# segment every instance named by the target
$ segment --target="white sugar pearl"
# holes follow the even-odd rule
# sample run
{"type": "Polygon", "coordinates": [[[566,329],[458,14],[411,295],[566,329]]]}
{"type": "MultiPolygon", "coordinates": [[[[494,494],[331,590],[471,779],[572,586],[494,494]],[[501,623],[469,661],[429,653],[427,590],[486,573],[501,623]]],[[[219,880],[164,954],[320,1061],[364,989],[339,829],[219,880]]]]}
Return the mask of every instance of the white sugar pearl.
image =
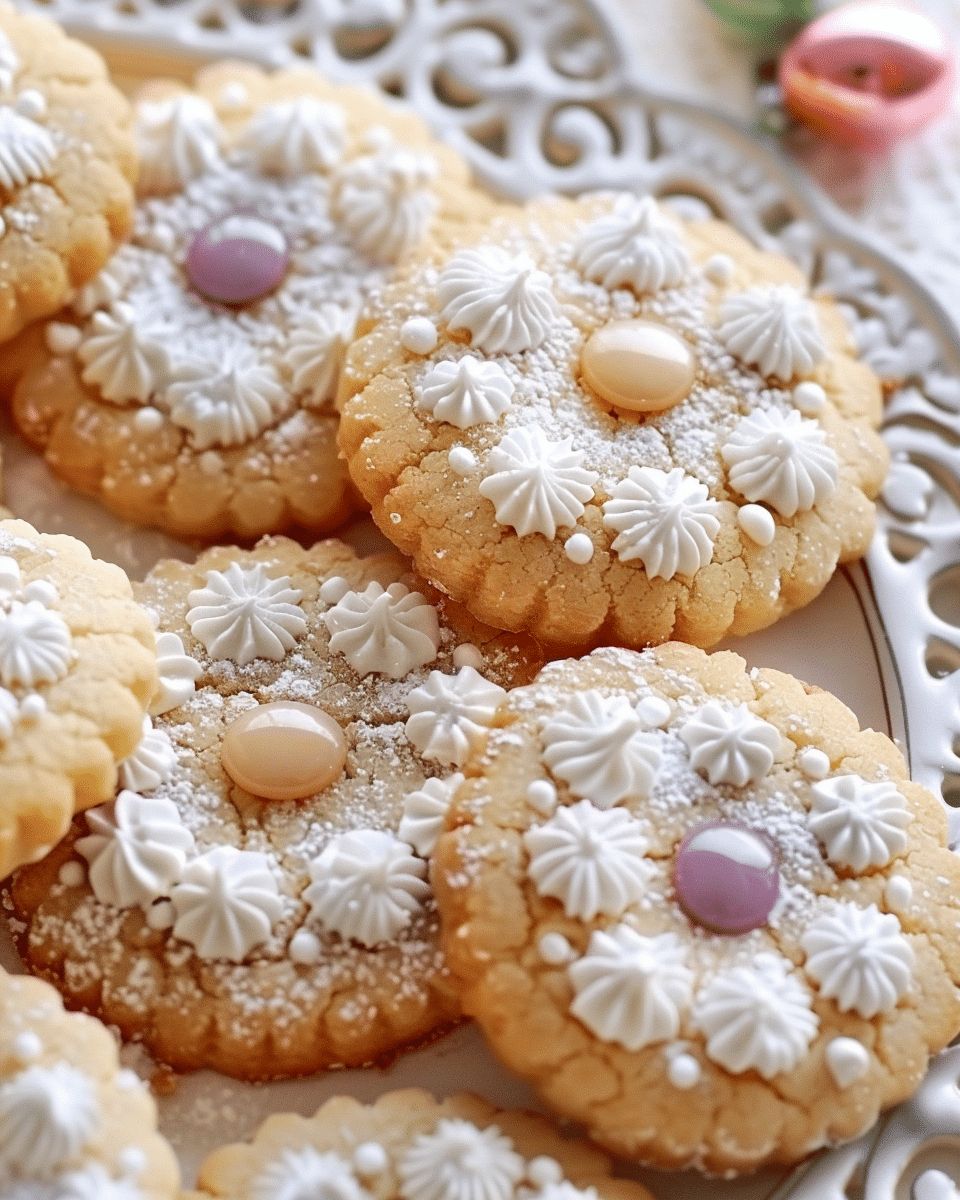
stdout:
{"type": "Polygon", "coordinates": [[[39,91],[35,89],[25,89],[17,95],[14,107],[20,115],[32,119],[41,118],[46,114],[48,105],[45,96],[39,91]]]}
{"type": "Polygon", "coordinates": [[[869,1053],[863,1045],[854,1039],[846,1037],[836,1037],[828,1044],[825,1051],[826,1062],[838,1086],[844,1088],[863,1076],[869,1068],[870,1062],[869,1053]]]}
{"type": "Polygon", "coordinates": [[[20,1063],[28,1063],[38,1058],[42,1052],[43,1048],[41,1040],[37,1034],[32,1031],[26,1031],[17,1035],[12,1044],[12,1055],[20,1063]]]}
{"type": "Polygon", "coordinates": [[[379,1142],[369,1141],[357,1146],[353,1154],[353,1165],[358,1174],[369,1177],[380,1174],[388,1168],[389,1158],[383,1146],[379,1142]]]}
{"type": "Polygon", "coordinates": [[[120,1151],[117,1158],[119,1173],[124,1176],[133,1177],[140,1175],[147,1166],[147,1156],[141,1148],[134,1146],[127,1146],[120,1151]]]}
{"type": "Polygon", "coordinates": [[[296,963],[310,965],[319,961],[321,950],[321,944],[319,938],[309,930],[300,929],[293,937],[290,942],[289,951],[290,958],[296,963]]]}
{"type": "Polygon", "coordinates": [[[326,603],[333,605],[338,603],[351,589],[349,582],[344,577],[334,576],[325,581],[320,588],[320,599],[326,603]]]}
{"type": "Polygon", "coordinates": [[[527,1178],[536,1188],[542,1189],[562,1183],[564,1176],[562,1166],[554,1159],[545,1155],[535,1157],[529,1163],[527,1169],[527,1178]]]}
{"type": "Polygon", "coordinates": [[[468,665],[479,672],[484,665],[484,659],[482,654],[476,646],[470,643],[463,643],[455,648],[453,655],[453,665],[458,669],[468,665]]]}
{"type": "Polygon", "coordinates": [[[401,329],[400,336],[400,341],[403,348],[412,353],[420,355],[429,354],[437,346],[438,338],[436,326],[428,318],[421,316],[414,316],[406,320],[401,329]]]}
{"type": "Polygon", "coordinates": [[[477,469],[478,461],[474,453],[466,447],[460,446],[455,446],[449,451],[448,459],[451,469],[461,476],[469,475],[477,469]]]}
{"type": "Polygon", "coordinates": [[[906,908],[912,900],[913,888],[909,879],[901,875],[894,875],[887,882],[884,895],[887,904],[891,909],[902,910],[906,908]]]}
{"type": "Polygon", "coordinates": [[[239,108],[245,106],[249,100],[249,89],[239,81],[231,81],[223,86],[220,93],[220,104],[226,108],[239,108]]]}
{"type": "Polygon", "coordinates": [[[527,802],[537,812],[546,816],[552,814],[557,804],[557,792],[555,787],[550,781],[541,779],[533,781],[527,788],[527,802]]]}
{"type": "Polygon", "coordinates": [[[32,581],[25,585],[22,590],[22,594],[25,600],[38,602],[47,608],[56,602],[59,596],[56,586],[49,581],[40,579],[32,581]]]}
{"type": "Polygon", "coordinates": [[[132,1091],[137,1090],[143,1087],[142,1082],[135,1072],[127,1068],[124,1068],[118,1071],[115,1080],[115,1085],[119,1090],[126,1091],[132,1091]]]}
{"type": "Polygon", "coordinates": [[[769,510],[759,504],[748,504],[738,508],[738,521],[743,532],[757,544],[763,547],[769,546],[775,537],[776,525],[773,517],[769,510]]]}
{"type": "Polygon", "coordinates": [[[577,532],[570,536],[564,544],[564,550],[569,560],[578,565],[584,565],[592,559],[594,552],[594,544],[589,535],[583,532],[577,532]]]}
{"type": "Polygon", "coordinates": [[[701,1066],[697,1059],[688,1054],[682,1053],[671,1057],[668,1067],[667,1074],[670,1083],[675,1087],[681,1090],[685,1090],[694,1086],[699,1080],[701,1076],[701,1066]]]}
{"type": "Polygon", "coordinates": [[[817,414],[823,409],[827,398],[826,393],[822,386],[812,381],[805,381],[798,384],[793,390],[793,402],[797,409],[804,415],[813,416],[817,414]]]}
{"type": "Polygon", "coordinates": [[[163,424],[163,415],[159,410],[150,406],[138,409],[133,419],[133,424],[136,431],[145,434],[151,434],[159,431],[163,424]]]}
{"type": "Polygon", "coordinates": [[[538,943],[538,950],[543,961],[551,965],[559,965],[569,962],[574,956],[573,950],[568,940],[561,933],[551,932],[544,935],[538,943]]]}
{"type": "Polygon", "coordinates": [[[47,705],[43,696],[38,693],[29,693],[22,701],[20,705],[20,715],[24,720],[31,721],[36,720],[47,711],[47,705]]]}
{"type": "Polygon", "coordinates": [[[729,283],[733,278],[735,267],[734,260],[727,254],[717,254],[710,257],[704,264],[703,271],[707,278],[713,283],[721,286],[729,283]]]}
{"type": "Polygon", "coordinates": [[[62,864],[58,874],[59,881],[63,886],[72,888],[80,886],[85,882],[86,874],[83,864],[75,860],[71,860],[62,864]]]}
{"type": "Polygon", "coordinates": [[[55,355],[65,355],[73,352],[81,341],[81,332],[78,327],[68,323],[52,321],[47,324],[45,331],[45,340],[48,350],[55,355]]]}
{"type": "Polygon", "coordinates": [[[173,905],[169,900],[162,900],[155,904],[147,911],[146,918],[148,926],[155,931],[161,931],[171,928],[175,923],[176,915],[173,905]]]}
{"type": "Polygon", "coordinates": [[[671,715],[671,705],[664,699],[657,696],[647,696],[640,700],[636,707],[637,715],[647,728],[660,728],[668,721],[671,715]]]}
{"type": "Polygon", "coordinates": [[[817,781],[824,779],[830,771],[830,761],[828,756],[821,750],[815,747],[808,747],[800,753],[798,760],[801,769],[808,778],[817,781]]]}

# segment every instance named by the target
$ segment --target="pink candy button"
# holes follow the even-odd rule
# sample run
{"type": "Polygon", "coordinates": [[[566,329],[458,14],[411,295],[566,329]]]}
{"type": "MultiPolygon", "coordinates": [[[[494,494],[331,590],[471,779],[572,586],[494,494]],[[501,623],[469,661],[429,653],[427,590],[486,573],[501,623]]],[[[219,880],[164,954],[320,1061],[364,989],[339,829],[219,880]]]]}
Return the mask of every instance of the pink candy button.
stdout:
{"type": "Polygon", "coordinates": [[[680,904],[692,921],[714,932],[736,934],[764,926],[779,896],[779,881],[777,857],[767,839],[752,829],[735,822],[716,821],[700,826],[685,838],[679,849],[674,874],[674,883],[680,904]]]}
{"type": "Polygon", "coordinates": [[[880,0],[867,0],[842,6],[808,25],[782,55],[779,66],[779,82],[786,108],[798,119],[826,137],[856,149],[873,152],[885,151],[895,142],[914,134],[947,107],[953,89],[954,55],[945,33],[925,15],[906,5],[880,0]]]}
{"type": "Polygon", "coordinates": [[[279,229],[254,213],[246,211],[232,211],[208,224],[195,235],[188,250],[185,267],[191,285],[205,298],[219,303],[233,305],[246,303],[266,295],[282,281],[289,264],[289,251],[286,239],[279,229]]]}

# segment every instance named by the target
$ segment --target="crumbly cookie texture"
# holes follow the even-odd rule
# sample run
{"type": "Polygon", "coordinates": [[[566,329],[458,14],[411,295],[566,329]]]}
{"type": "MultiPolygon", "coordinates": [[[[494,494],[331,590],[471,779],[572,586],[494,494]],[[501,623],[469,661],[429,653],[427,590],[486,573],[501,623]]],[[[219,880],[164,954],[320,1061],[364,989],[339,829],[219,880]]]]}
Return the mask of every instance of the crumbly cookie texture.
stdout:
{"type": "Polygon", "coordinates": [[[462,1093],[438,1101],[421,1089],[405,1089],[384,1094],[371,1106],[343,1096],[326,1102],[311,1118],[290,1114],[274,1114],[260,1127],[249,1144],[229,1145],[211,1154],[201,1167],[195,1200],[210,1196],[247,1200],[262,1196],[324,1194],[327,1188],[359,1200],[466,1200],[473,1197],[503,1200],[526,1196],[571,1200],[652,1200],[649,1191],[637,1182],[612,1178],[610,1160],[600,1151],[583,1140],[564,1136],[543,1117],[522,1111],[500,1110],[473,1095],[462,1093]]]}
{"type": "Polygon", "coordinates": [[[56,990],[38,979],[0,973],[0,1190],[6,1196],[67,1196],[81,1200],[98,1200],[115,1196],[130,1200],[174,1200],[180,1195],[178,1165],[169,1144],[157,1131],[156,1108],[149,1091],[131,1071],[120,1068],[115,1040],[101,1024],[87,1015],[66,1013],[56,990]]]}
{"type": "Polygon", "coordinates": [[[0,341],[13,337],[27,323],[51,315],[98,272],[130,228],[136,163],[130,104],[109,81],[103,60],[89,47],[67,36],[58,26],[43,17],[19,13],[11,4],[0,4],[0,187],[4,196],[0,222],[0,341]]]}
{"type": "Polygon", "coordinates": [[[340,438],[350,472],[383,532],[426,574],[483,618],[569,648],[613,643],[638,648],[674,637],[704,647],[767,625],[816,597],[837,565],[864,553],[873,529],[873,504],[888,457],[877,432],[882,398],[874,373],[854,359],[844,319],[828,297],[810,297],[801,273],[785,259],[758,251],[722,222],[679,223],[649,198],[607,197],[539,202],[521,219],[506,217],[472,244],[422,260],[371,304],[368,333],[351,347],[342,377],[340,438]],[[414,319],[435,324],[438,344],[424,353],[405,345],[404,331],[414,319]]]}
{"type": "Polygon", "coordinates": [[[545,1102],[619,1156],[667,1167],[695,1166],[712,1173],[737,1173],[768,1163],[790,1163],[819,1148],[858,1136],[919,1085],[929,1058],[960,1030],[960,948],[956,937],[960,862],[946,847],[946,823],[940,802],[909,779],[903,758],[886,736],[865,729],[837,699],[775,670],[749,670],[738,656],[671,643],[641,652],[604,647],[580,660],[555,661],[502,705],[484,748],[475,753],[433,856],[433,883],[443,922],[444,947],[467,1013],[476,1018],[502,1061],[534,1084],[545,1102]]]}
{"type": "Polygon", "coordinates": [[[271,74],[234,62],[205,69],[192,91],[172,83],[151,83],[137,96],[136,127],[141,168],[132,238],[65,312],[14,347],[21,372],[13,403],[17,423],[59,476],[125,517],[187,538],[255,537],[298,525],[319,533],[330,531],[362,506],[338,457],[333,399],[341,363],[363,301],[412,253],[428,253],[497,208],[471,184],[466,164],[409,112],[361,88],[333,87],[307,68],[271,74]]]}
{"type": "Polygon", "coordinates": [[[339,541],[321,542],[311,550],[276,537],[251,550],[212,548],[195,563],[161,562],[136,592],[156,614],[160,683],[140,747],[121,765],[119,796],[76,820],[67,838],[43,861],[16,874],[10,888],[21,952],[34,970],[55,982],[70,1004],[96,1013],[177,1070],[211,1066],[235,1076],[256,1079],[308,1073],[333,1064],[369,1064],[457,1022],[460,1009],[439,949],[439,924],[427,877],[429,856],[469,749],[482,733],[507,687],[531,680],[540,662],[516,637],[482,626],[414,577],[398,555],[359,559],[339,541]]]}
{"type": "Polygon", "coordinates": [[[127,577],[119,567],[94,559],[85,545],[69,536],[40,534],[24,521],[4,520],[0,522],[0,879],[17,866],[43,855],[64,834],[74,813],[111,798],[117,782],[117,763],[137,745],[146,708],[158,681],[153,631],[142,608],[134,601],[127,577]]]}

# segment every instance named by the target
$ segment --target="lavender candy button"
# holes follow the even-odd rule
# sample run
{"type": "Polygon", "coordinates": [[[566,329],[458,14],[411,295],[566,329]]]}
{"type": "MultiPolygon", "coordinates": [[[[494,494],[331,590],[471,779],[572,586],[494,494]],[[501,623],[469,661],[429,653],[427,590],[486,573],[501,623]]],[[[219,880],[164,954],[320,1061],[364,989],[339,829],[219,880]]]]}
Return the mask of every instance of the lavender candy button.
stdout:
{"type": "Polygon", "coordinates": [[[693,921],[714,932],[737,934],[765,925],[779,895],[778,860],[769,842],[760,834],[738,823],[718,821],[701,826],[690,833],[680,846],[674,873],[674,883],[681,906],[693,921]]]}
{"type": "Polygon", "coordinates": [[[254,213],[234,210],[215,220],[199,231],[192,240],[186,257],[186,272],[192,286],[207,299],[224,304],[242,304],[264,296],[280,283],[286,272],[290,257],[286,239],[280,230],[254,213]]]}

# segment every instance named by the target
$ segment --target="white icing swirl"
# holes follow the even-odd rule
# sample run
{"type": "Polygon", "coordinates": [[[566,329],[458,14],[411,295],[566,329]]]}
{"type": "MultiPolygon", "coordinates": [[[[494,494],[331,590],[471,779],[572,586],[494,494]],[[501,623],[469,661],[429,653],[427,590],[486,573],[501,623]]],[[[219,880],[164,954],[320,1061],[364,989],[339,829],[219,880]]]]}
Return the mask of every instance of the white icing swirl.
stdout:
{"type": "Polygon", "coordinates": [[[747,364],[756,365],[763,375],[787,381],[797,375],[808,375],[826,353],[826,345],[819,327],[815,306],[794,287],[782,285],[775,287],[757,287],[729,296],[721,305],[717,335],[727,349],[747,364]]]}
{"type": "Polygon", "coordinates": [[[405,1200],[513,1200],[515,1190],[526,1172],[526,1161],[514,1150],[512,1141],[493,1124],[481,1129],[466,1120],[445,1118],[439,1121],[433,1132],[418,1135],[396,1164],[400,1182],[399,1195],[405,1200]]]}
{"type": "Polygon", "coordinates": [[[124,296],[129,280],[129,268],[122,255],[116,255],[87,283],[78,289],[71,302],[71,308],[80,316],[88,316],[98,309],[108,310],[124,296]]]}
{"type": "Polygon", "coordinates": [[[821,997],[834,999],[840,1012],[855,1011],[866,1020],[893,1009],[911,985],[915,955],[895,915],[881,913],[874,903],[863,909],[855,903],[842,903],[832,912],[816,918],[801,937],[800,944],[806,954],[805,973],[817,983],[821,997]]]}
{"type": "Polygon", "coordinates": [[[6,612],[0,612],[0,682],[7,688],[17,684],[33,689],[42,683],[53,683],[67,675],[73,655],[72,637],[68,626],[59,614],[48,610],[38,599],[24,602],[13,600],[6,612]]]}
{"type": "Polygon", "coordinates": [[[573,450],[571,437],[559,442],[550,442],[539,427],[520,427],[507,432],[488,457],[486,476],[479,485],[480,494],[494,503],[497,523],[513,527],[520,537],[539,532],[552,540],[559,526],[573,526],[584,511],[584,503],[594,496],[593,485],[599,477],[596,472],[583,468],[584,451],[573,450]]]}
{"type": "Polygon", "coordinates": [[[322,1152],[309,1145],[297,1149],[285,1148],[253,1178],[249,1186],[248,1200],[370,1200],[370,1195],[356,1180],[350,1163],[341,1155],[332,1151],[322,1152]]]}
{"type": "Polygon", "coordinates": [[[586,799],[572,806],[559,808],[549,821],[526,831],[522,838],[530,857],[527,872],[540,895],[559,898],[567,915],[589,921],[598,915],[620,916],[629,905],[643,896],[653,868],[646,856],[649,844],[638,821],[622,807],[603,811],[586,799]]]}
{"type": "Polygon", "coordinates": [[[472,748],[491,725],[497,708],[506,695],[506,690],[482,677],[472,666],[463,666],[453,677],[433,670],[424,684],[412,690],[407,697],[408,719],[405,724],[406,737],[424,757],[460,767],[472,748]]]}
{"type": "Polygon", "coordinates": [[[456,772],[444,779],[432,778],[425,781],[422,787],[406,795],[403,804],[403,814],[397,831],[400,839],[409,843],[421,857],[428,858],[432,853],[443,826],[446,814],[456,790],[465,779],[462,773],[456,772]]]}
{"type": "Polygon", "coordinates": [[[243,136],[243,143],[260,171],[286,178],[310,172],[328,172],[341,161],[347,140],[345,112],[337,105],[321,101],[311,95],[302,95],[292,100],[264,105],[254,114],[243,136]]]}
{"type": "Polygon", "coordinates": [[[332,212],[349,234],[352,241],[363,253],[376,262],[392,263],[421,242],[428,230],[436,205],[430,184],[440,169],[431,155],[418,154],[402,148],[389,148],[377,154],[356,159],[342,167],[335,178],[332,200],[332,212]]]}
{"type": "Polygon", "coordinates": [[[828,861],[861,873],[871,867],[884,867],[906,849],[908,839],[904,829],[912,819],[906,800],[891,781],[870,782],[853,773],[834,777],[811,785],[811,811],[807,821],[809,827],[825,846],[828,861]]]}
{"type": "Polygon", "coordinates": [[[9,91],[12,87],[14,79],[20,68],[20,60],[7,35],[0,31],[0,90],[9,91]]]}
{"type": "Polygon", "coordinates": [[[451,329],[465,329],[470,332],[472,345],[489,353],[514,354],[539,347],[560,315],[560,308],[552,292],[549,275],[537,269],[534,262],[526,256],[514,257],[499,247],[484,246],[459,252],[442,269],[437,286],[437,296],[442,309],[442,317],[451,329]]]}
{"type": "Polygon", "coordinates": [[[139,906],[146,908],[156,899],[169,894],[171,888],[182,876],[188,856],[194,849],[193,835],[183,824],[178,809],[172,801],[161,798],[145,798],[123,789],[114,802],[88,810],[85,815],[90,834],[77,840],[76,848],[89,862],[88,878],[94,894],[102,903],[119,908],[139,906]]]}
{"type": "Polygon", "coordinates": [[[56,147],[52,137],[45,127],[15,111],[12,107],[0,106],[0,184],[9,192],[34,180],[41,180],[48,176],[56,157],[56,147]]]}
{"type": "Polygon", "coordinates": [[[692,767],[706,776],[712,785],[724,783],[740,787],[757,782],[767,775],[780,748],[781,736],[776,727],[753,714],[745,703],[732,708],[710,700],[680,726],[679,736],[689,750],[692,767]]]}
{"type": "Polygon", "coordinates": [[[488,362],[469,354],[456,361],[442,360],[434,364],[425,375],[417,392],[417,403],[420,408],[431,413],[435,419],[463,429],[494,421],[511,406],[514,387],[504,370],[495,362],[488,362]]]}
{"type": "Polygon", "coordinates": [[[378,582],[370,582],[362,593],[348,591],[321,617],[330,632],[330,651],[336,654],[343,654],[350,666],[362,676],[375,672],[397,679],[436,659],[440,644],[440,632],[437,610],[418,592],[412,592],[401,583],[392,583],[385,589],[378,582]]]}
{"type": "Polygon", "coordinates": [[[135,309],[129,304],[118,302],[112,306],[109,312],[97,311],[76,350],[77,356],[85,365],[81,375],[83,382],[97,386],[104,399],[119,404],[131,399],[142,405],[148,400],[166,370],[166,354],[160,341],[142,328],[135,309]]]}
{"type": "Polygon", "coordinates": [[[304,891],[303,898],[310,906],[313,917],[325,928],[370,947],[392,940],[421,908],[430,890],[426,880],[426,863],[414,855],[410,846],[390,833],[382,830],[364,829],[347,832],[334,837],[310,866],[311,883],[304,891]]]}
{"type": "Polygon", "coordinates": [[[710,498],[707,487],[678,467],[665,472],[656,468],[631,466],[627,477],[616,484],[604,506],[603,528],[618,534],[611,546],[622,562],[641,559],[648,577],[669,580],[677,574],[691,575],[711,561],[715,536],[719,532],[718,503],[710,498]]]}
{"type": "Polygon", "coordinates": [[[291,587],[290,577],[269,578],[262,562],[246,569],[234,562],[223,572],[213,570],[206,572],[206,587],[189,592],[186,618],[193,634],[204,646],[214,660],[228,659],[243,667],[257,658],[281,661],[306,631],[307,623],[299,603],[303,593],[291,587]]]}
{"type": "Polygon", "coordinates": [[[237,850],[229,846],[219,846],[187,863],[180,882],[170,892],[176,915],[173,934],[192,944],[200,958],[242,961],[251,950],[268,939],[274,925],[280,918],[283,906],[278,893],[278,886],[265,855],[259,852],[237,850]]]}
{"type": "Polygon", "coordinates": [[[185,703],[195,692],[195,682],[203,670],[201,665],[193,658],[185,653],[183,642],[177,634],[170,632],[157,632],[155,636],[158,674],[158,687],[147,710],[151,716],[159,716],[185,703]]]}
{"type": "MultiPolygon", "coordinates": [[[[82,1169],[70,1172],[58,1178],[56,1182],[56,1194],[50,1200],[146,1200],[144,1194],[138,1186],[128,1178],[115,1179],[111,1177],[100,1163],[90,1163],[82,1169]]],[[[23,1200],[34,1200],[26,1197],[23,1200]]]]}
{"type": "Polygon", "coordinates": [[[14,1075],[0,1086],[0,1172],[9,1172],[28,1179],[42,1179],[54,1174],[75,1159],[94,1133],[101,1116],[94,1082],[88,1075],[63,1061],[49,1066],[32,1066],[14,1075]]]}
{"type": "Polygon", "coordinates": [[[161,101],[140,103],[136,110],[136,132],[140,167],[138,179],[138,191],[148,194],[160,194],[176,191],[200,175],[221,166],[220,148],[223,141],[223,130],[213,108],[203,97],[188,92],[161,101]]]}
{"type": "Polygon", "coordinates": [[[645,730],[641,718],[625,696],[604,697],[599,691],[589,690],[572,696],[561,712],[545,721],[541,731],[544,744],[543,759],[555,776],[566,782],[574,794],[588,799],[599,808],[608,809],[628,797],[644,799],[650,795],[659,770],[661,758],[660,738],[645,730]]]}
{"type": "Polygon", "coordinates": [[[289,395],[272,363],[261,360],[253,349],[238,344],[216,359],[194,359],[174,363],[171,368],[171,381],[164,393],[172,421],[191,432],[194,449],[201,450],[214,446],[233,446],[251,440],[274,422],[289,405],[289,395]]]}
{"type": "Polygon", "coordinates": [[[819,1017],[812,1011],[810,994],[791,969],[791,964],[776,954],[757,955],[753,967],[732,967],[712,977],[696,996],[693,1008],[694,1023],[707,1035],[706,1054],[734,1075],[755,1069],[766,1080],[795,1067],[806,1052],[819,1027],[819,1017]]]}
{"type": "Polygon", "coordinates": [[[618,196],[611,213],[594,221],[583,230],[574,247],[574,262],[587,278],[611,290],[626,286],[639,295],[679,285],[690,270],[690,259],[680,232],[663,217],[654,198],[624,194],[618,196]]]}
{"type": "Polygon", "coordinates": [[[304,402],[307,406],[320,406],[334,397],[346,349],[354,338],[355,314],[333,303],[321,303],[315,310],[299,312],[287,338],[282,362],[291,373],[293,389],[299,393],[307,393],[304,402]]]}
{"type": "Polygon", "coordinates": [[[643,936],[625,924],[617,924],[604,931],[592,932],[586,954],[566,968],[575,994],[569,1010],[602,1041],[619,1044],[632,1051],[675,1037],[692,992],[693,972],[685,965],[686,949],[672,932],[652,937],[643,936]]]}
{"type": "Polygon", "coordinates": [[[161,729],[155,729],[149,716],[145,715],[142,722],[140,741],[132,753],[118,763],[118,777],[121,788],[134,792],[141,793],[153,790],[169,780],[177,763],[177,754],[167,733],[161,729]]]}
{"type": "Polygon", "coordinates": [[[805,419],[794,409],[785,416],[777,410],[758,410],[740,420],[721,450],[721,456],[729,468],[728,479],[730,486],[751,501],[766,501],[786,518],[807,510],[834,493],[838,478],[837,454],[826,443],[825,434],[816,421],[805,419]]]}

